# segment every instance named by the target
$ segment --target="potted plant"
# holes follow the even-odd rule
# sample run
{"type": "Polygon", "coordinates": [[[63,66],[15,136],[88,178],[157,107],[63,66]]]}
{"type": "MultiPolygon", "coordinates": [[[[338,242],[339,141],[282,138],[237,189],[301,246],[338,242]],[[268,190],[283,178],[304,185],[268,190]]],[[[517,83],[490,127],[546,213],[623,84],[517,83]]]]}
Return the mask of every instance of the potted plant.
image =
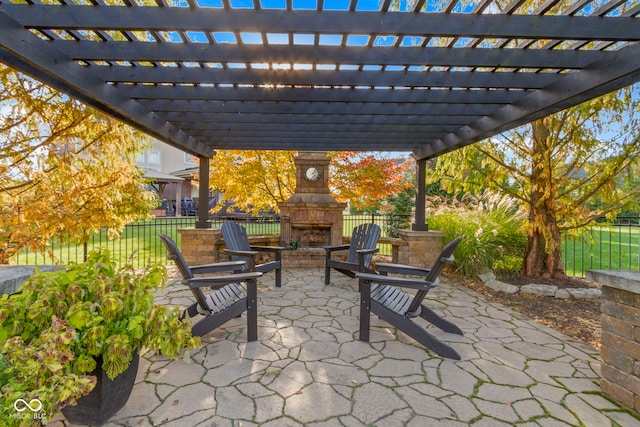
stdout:
{"type": "Polygon", "coordinates": [[[25,415],[41,412],[40,418],[53,416],[60,409],[70,422],[85,424],[102,424],[126,403],[135,379],[139,353],[143,348],[161,352],[164,356],[175,358],[200,345],[200,338],[191,336],[191,322],[182,318],[180,308],[154,304],[155,290],[165,284],[167,276],[165,266],[151,265],[136,270],[130,264],[117,270],[108,250],[98,250],[90,253],[85,263],[69,265],[65,268],[50,272],[36,272],[15,295],[0,297],[0,390],[3,404],[3,418],[15,424],[24,423],[25,415]],[[116,398],[108,396],[110,388],[115,388],[116,398]],[[87,409],[82,404],[94,405],[87,409]]]}

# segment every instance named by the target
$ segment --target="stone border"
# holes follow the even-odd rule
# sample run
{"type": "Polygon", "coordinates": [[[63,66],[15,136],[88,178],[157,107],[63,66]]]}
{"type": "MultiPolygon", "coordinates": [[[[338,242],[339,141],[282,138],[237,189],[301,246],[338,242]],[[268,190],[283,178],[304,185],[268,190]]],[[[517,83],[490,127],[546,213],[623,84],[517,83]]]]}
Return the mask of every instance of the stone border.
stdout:
{"type": "Polygon", "coordinates": [[[499,281],[496,278],[494,271],[488,271],[479,275],[479,278],[485,286],[489,287],[495,291],[502,292],[509,294],[514,294],[520,292],[524,294],[529,294],[553,297],[561,299],[569,299],[567,298],[594,300],[600,298],[602,294],[600,289],[594,288],[566,288],[562,289],[552,285],[538,284],[533,283],[525,285],[521,287],[499,281]]]}

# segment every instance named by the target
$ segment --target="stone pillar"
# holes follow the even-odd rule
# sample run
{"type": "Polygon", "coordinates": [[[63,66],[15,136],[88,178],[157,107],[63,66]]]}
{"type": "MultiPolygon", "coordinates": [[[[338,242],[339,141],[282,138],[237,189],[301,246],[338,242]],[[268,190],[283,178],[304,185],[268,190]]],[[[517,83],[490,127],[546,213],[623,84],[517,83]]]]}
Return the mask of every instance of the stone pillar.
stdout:
{"type": "MultiPolygon", "coordinates": [[[[219,228],[200,229],[196,228],[187,228],[177,230],[181,237],[180,249],[187,263],[191,265],[198,265],[218,262],[229,261],[230,257],[225,251],[227,247],[221,232],[219,228]]],[[[270,235],[252,235],[248,236],[250,245],[265,246],[278,246],[280,236],[276,234],[270,235]]],[[[256,259],[257,264],[268,262],[273,260],[273,253],[259,253],[256,259]]]]}
{"type": "Polygon", "coordinates": [[[217,262],[216,255],[218,252],[216,249],[216,241],[221,239],[216,238],[216,234],[221,236],[220,229],[202,228],[188,228],[177,230],[181,237],[180,249],[186,261],[190,265],[197,265],[217,262]]]}
{"type": "Polygon", "coordinates": [[[431,268],[443,248],[442,241],[444,234],[442,231],[431,230],[427,231],[407,230],[399,230],[398,233],[403,244],[398,247],[398,263],[419,267],[427,268],[431,268]]]}
{"type": "Polygon", "coordinates": [[[602,284],[602,302],[601,309],[602,313],[601,322],[602,329],[601,342],[601,356],[602,360],[600,385],[603,393],[635,412],[640,414],[640,271],[618,271],[588,270],[585,278],[602,284]]]}

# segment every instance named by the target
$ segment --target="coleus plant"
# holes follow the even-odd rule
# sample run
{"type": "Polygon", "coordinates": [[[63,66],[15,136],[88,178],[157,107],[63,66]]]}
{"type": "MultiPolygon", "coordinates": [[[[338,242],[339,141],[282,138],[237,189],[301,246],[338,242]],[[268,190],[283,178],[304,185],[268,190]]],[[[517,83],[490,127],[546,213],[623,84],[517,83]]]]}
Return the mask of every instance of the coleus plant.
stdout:
{"type": "Polygon", "coordinates": [[[48,375],[61,377],[52,382],[47,379],[48,389],[39,391],[49,398],[59,398],[49,405],[57,411],[75,393],[87,394],[94,384],[85,376],[92,373],[100,363],[108,377],[112,379],[124,372],[135,355],[145,348],[171,358],[188,357],[188,350],[201,346],[199,337],[192,337],[190,321],[182,318],[180,307],[154,304],[155,290],[165,285],[167,277],[166,267],[154,263],[138,270],[129,265],[117,269],[108,250],[97,250],[89,253],[86,263],[70,264],[58,270],[47,272],[36,272],[22,287],[17,294],[0,296],[0,378],[12,373],[12,381],[0,383],[0,390],[4,398],[17,390],[24,393],[26,388],[39,386],[35,369],[18,368],[16,364],[24,363],[15,354],[29,354],[31,359],[53,368],[48,375]],[[57,385],[64,378],[65,387],[62,392],[51,393],[57,385]]]}

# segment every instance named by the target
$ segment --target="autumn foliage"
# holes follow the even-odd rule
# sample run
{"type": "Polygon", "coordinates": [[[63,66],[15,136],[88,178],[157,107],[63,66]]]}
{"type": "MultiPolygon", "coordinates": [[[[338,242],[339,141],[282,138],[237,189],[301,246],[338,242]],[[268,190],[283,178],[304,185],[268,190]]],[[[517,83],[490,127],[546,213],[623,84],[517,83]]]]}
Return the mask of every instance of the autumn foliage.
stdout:
{"type": "Polygon", "coordinates": [[[352,206],[357,209],[372,208],[380,208],[383,200],[389,196],[397,194],[409,185],[403,178],[406,171],[412,162],[406,161],[400,161],[387,155],[351,152],[331,153],[332,158],[330,180],[330,185],[334,191],[337,200],[343,202],[350,201],[352,206]]]}
{"type": "Polygon", "coordinates": [[[294,152],[286,151],[261,151],[219,150],[211,161],[209,187],[223,193],[225,198],[233,200],[237,208],[253,212],[266,211],[276,207],[276,203],[288,199],[293,193],[295,189],[295,166],[293,160],[294,152]]]}
{"type": "MultiPolygon", "coordinates": [[[[209,186],[224,194],[226,199],[232,199],[238,208],[255,212],[277,209],[277,203],[287,200],[295,191],[296,174],[293,151],[255,151],[225,150],[218,152],[212,160],[209,186]]],[[[330,188],[338,202],[350,200],[353,206],[358,208],[379,206],[383,199],[402,190],[407,184],[402,180],[404,172],[409,167],[409,162],[400,162],[389,155],[374,155],[370,153],[342,152],[328,154],[332,160],[330,166],[330,188]]]]}
{"type": "Polygon", "coordinates": [[[43,84],[0,65],[0,257],[4,262],[20,249],[43,250],[54,236],[60,241],[83,241],[92,232],[106,226],[113,237],[128,223],[144,218],[157,202],[154,193],[144,190],[142,172],[136,165],[136,156],[143,148],[138,137],[131,128],[51,89],[43,84]]]}
{"type": "Polygon", "coordinates": [[[428,182],[439,182],[449,192],[476,193],[487,189],[512,197],[518,201],[527,218],[525,233],[527,237],[522,273],[531,276],[564,277],[564,270],[561,254],[562,236],[566,233],[579,229],[604,216],[612,217],[622,209],[635,206],[640,197],[640,186],[635,172],[640,164],[640,131],[638,101],[628,89],[607,95],[546,117],[497,137],[455,151],[439,158],[428,176],[428,182]]]}

